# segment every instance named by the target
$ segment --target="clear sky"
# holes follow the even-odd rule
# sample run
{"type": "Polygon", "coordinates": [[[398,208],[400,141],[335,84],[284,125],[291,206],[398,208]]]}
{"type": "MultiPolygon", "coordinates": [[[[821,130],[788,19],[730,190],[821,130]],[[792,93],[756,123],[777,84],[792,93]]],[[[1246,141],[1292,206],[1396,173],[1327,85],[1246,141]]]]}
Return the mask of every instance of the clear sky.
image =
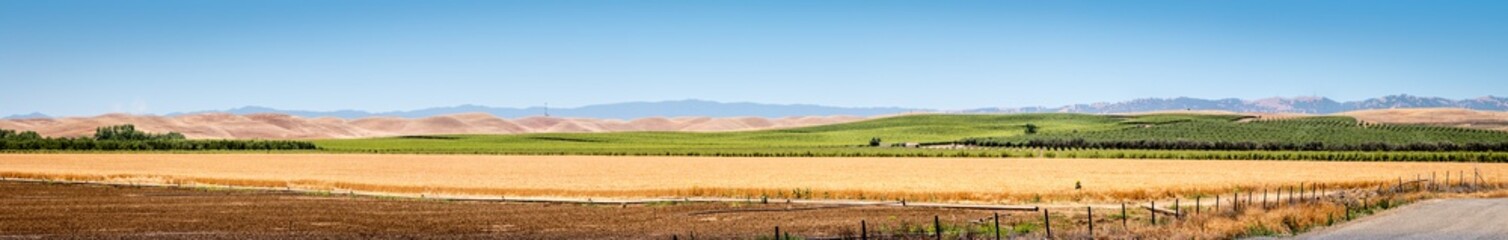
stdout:
{"type": "Polygon", "coordinates": [[[689,99],[854,106],[893,106],[950,109],[989,107],[1051,106],[1150,97],[1252,98],[1319,95],[1343,101],[1403,93],[1461,99],[1506,93],[1508,79],[1508,1],[710,1],[352,1],[320,0],[132,1],[0,0],[0,115],[36,112],[58,115],[91,115],[109,112],[161,113],[232,108],[249,105],[308,110],[356,109],[382,111],[468,104],[510,107],[587,105],[603,103],[689,99]]]}

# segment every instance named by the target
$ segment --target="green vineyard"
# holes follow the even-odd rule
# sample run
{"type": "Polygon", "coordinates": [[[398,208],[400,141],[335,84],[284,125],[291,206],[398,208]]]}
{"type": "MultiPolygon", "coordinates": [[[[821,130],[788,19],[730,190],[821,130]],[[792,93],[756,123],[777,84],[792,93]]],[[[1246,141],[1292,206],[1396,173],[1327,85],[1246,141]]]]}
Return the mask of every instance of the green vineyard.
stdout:
{"type": "Polygon", "coordinates": [[[912,115],[841,124],[779,130],[703,133],[679,132],[551,133],[503,135],[461,135],[415,136],[363,139],[314,140],[322,151],[357,153],[552,155],[803,157],[1000,157],[1294,160],[1357,161],[1439,161],[1508,162],[1508,133],[1494,131],[1431,126],[1364,124],[1347,117],[1319,117],[1269,120],[1237,115],[1164,114],[1127,116],[1052,113],[1048,114],[973,115],[912,115]],[[1027,134],[1027,125],[1034,125],[1035,134],[1027,134]],[[872,148],[870,140],[881,141],[872,148]]]}
{"type": "Polygon", "coordinates": [[[1157,122],[1127,121],[1117,129],[1100,131],[1064,132],[970,139],[963,140],[958,143],[982,146],[1117,149],[1213,150],[1386,151],[1508,151],[1508,134],[1498,131],[1437,126],[1382,124],[1365,124],[1348,117],[1312,117],[1276,120],[1263,120],[1248,118],[1226,119],[1206,117],[1157,122]]]}

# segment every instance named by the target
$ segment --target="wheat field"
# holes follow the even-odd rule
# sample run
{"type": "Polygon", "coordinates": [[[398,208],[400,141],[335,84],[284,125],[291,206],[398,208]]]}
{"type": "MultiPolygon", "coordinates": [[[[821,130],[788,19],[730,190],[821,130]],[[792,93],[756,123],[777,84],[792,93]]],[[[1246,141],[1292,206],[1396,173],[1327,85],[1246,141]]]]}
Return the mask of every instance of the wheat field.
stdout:
{"type": "Polygon", "coordinates": [[[1508,176],[1508,164],[1480,163],[1254,161],[1069,159],[902,158],[802,158],[535,156],[303,154],[0,154],[0,175],[11,177],[208,184],[411,193],[437,193],[494,196],[624,197],[780,197],[850,199],[901,199],[1001,202],[1035,199],[1079,201],[1087,199],[1140,199],[1198,193],[1318,183],[1334,186],[1359,186],[1416,177],[1429,178],[1432,172],[1443,180],[1444,173],[1479,170],[1487,181],[1497,182],[1508,176]],[[1076,181],[1083,189],[1075,190],[1076,181]]]}

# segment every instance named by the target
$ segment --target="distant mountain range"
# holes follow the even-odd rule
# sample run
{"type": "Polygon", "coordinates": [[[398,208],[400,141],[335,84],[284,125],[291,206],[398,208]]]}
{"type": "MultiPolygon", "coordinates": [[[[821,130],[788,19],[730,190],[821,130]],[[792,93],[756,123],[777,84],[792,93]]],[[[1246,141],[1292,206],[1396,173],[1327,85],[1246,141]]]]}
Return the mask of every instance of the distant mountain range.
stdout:
{"type": "Polygon", "coordinates": [[[1405,108],[1461,108],[1491,111],[1508,111],[1508,98],[1489,96],[1477,98],[1457,100],[1435,97],[1424,97],[1408,95],[1391,95],[1359,101],[1338,102],[1328,98],[1320,97],[1268,98],[1252,100],[1246,100],[1231,98],[1214,100],[1182,97],[1176,98],[1148,98],[1112,103],[1079,104],[1057,107],[991,108],[974,109],[961,111],[967,113],[1024,113],[1047,112],[1097,113],[1119,113],[1182,110],[1217,110],[1237,112],[1268,113],[1291,113],[1328,114],[1361,110],[1405,108]]]}
{"type": "Polygon", "coordinates": [[[46,118],[50,118],[50,116],[37,112],[32,112],[34,113],[26,114],[20,114],[7,116],[2,119],[31,119],[46,118]]]}
{"type": "MultiPolygon", "coordinates": [[[[1508,98],[1490,96],[1461,100],[1407,95],[1391,95],[1367,100],[1342,102],[1322,97],[1269,98],[1250,100],[1235,99],[1163,98],[1148,98],[1112,103],[1079,104],[1056,107],[984,108],[949,112],[974,113],[1023,113],[1046,112],[1098,113],[1118,113],[1181,110],[1219,110],[1237,112],[1327,114],[1358,110],[1404,108],[1461,108],[1492,111],[1508,111],[1508,98]]],[[[801,116],[830,116],[835,115],[872,116],[916,112],[938,112],[938,110],[894,107],[841,107],[801,104],[786,105],[739,102],[719,102],[699,100],[681,100],[677,101],[615,103],[569,108],[548,108],[548,115],[558,117],[620,119],[634,119],[650,117],[681,117],[688,116],[711,117],[762,117],[771,118],[801,116]]],[[[254,106],[243,107],[221,111],[209,111],[167,114],[173,116],[201,113],[228,113],[241,115],[259,113],[277,113],[310,118],[331,117],[350,119],[370,117],[391,117],[418,118],[463,113],[485,113],[504,118],[516,118],[546,115],[547,109],[543,107],[513,108],[470,105],[430,108],[407,111],[373,112],[355,110],[321,111],[288,110],[254,106]]],[[[8,116],[9,119],[48,118],[44,113],[8,116]]]]}
{"type": "MultiPolygon", "coordinates": [[[[504,118],[517,118],[548,115],[554,117],[599,118],[604,119],[633,119],[653,117],[756,117],[777,118],[781,117],[845,115],[856,116],[871,116],[910,112],[924,110],[892,107],[876,107],[868,108],[838,107],[802,104],[785,105],[738,102],[729,103],[700,100],[679,100],[677,101],[645,102],[633,102],[593,105],[571,108],[550,108],[540,107],[518,108],[494,107],[475,105],[466,105],[420,109],[408,111],[374,112],[351,110],[329,111],[310,111],[284,110],[254,106],[243,107],[222,111],[207,111],[242,115],[257,113],[278,113],[310,118],[319,117],[334,117],[350,119],[369,117],[393,117],[416,118],[463,113],[485,113],[504,118]]],[[[192,112],[168,114],[173,116],[208,112],[192,112]]]]}

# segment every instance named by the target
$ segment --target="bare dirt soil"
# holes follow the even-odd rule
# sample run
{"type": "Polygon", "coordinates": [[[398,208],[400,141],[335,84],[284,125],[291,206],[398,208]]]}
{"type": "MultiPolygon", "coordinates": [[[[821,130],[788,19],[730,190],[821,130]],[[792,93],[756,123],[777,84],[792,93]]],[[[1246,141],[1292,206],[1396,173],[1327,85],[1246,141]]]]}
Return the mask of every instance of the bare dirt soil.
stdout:
{"type": "MultiPolygon", "coordinates": [[[[223,190],[12,182],[0,182],[0,239],[61,238],[100,239],[186,239],[227,238],[241,239],[336,238],[406,238],[603,239],[671,239],[672,235],[689,240],[691,233],[702,239],[752,238],[771,235],[777,225],[783,231],[806,237],[834,237],[857,234],[860,220],[868,220],[870,231],[898,228],[903,225],[928,226],[936,215],[945,223],[960,223],[988,218],[994,213],[985,211],[920,208],[858,207],[800,210],[811,205],[757,204],[662,204],[621,206],[479,202],[454,202],[427,200],[305,195],[271,191],[223,190]],[[713,210],[752,210],[743,212],[701,214],[713,210]],[[799,209],[792,211],[759,211],[788,208],[799,209]]],[[[1015,213],[1023,219],[1035,214],[1015,213]]]]}

